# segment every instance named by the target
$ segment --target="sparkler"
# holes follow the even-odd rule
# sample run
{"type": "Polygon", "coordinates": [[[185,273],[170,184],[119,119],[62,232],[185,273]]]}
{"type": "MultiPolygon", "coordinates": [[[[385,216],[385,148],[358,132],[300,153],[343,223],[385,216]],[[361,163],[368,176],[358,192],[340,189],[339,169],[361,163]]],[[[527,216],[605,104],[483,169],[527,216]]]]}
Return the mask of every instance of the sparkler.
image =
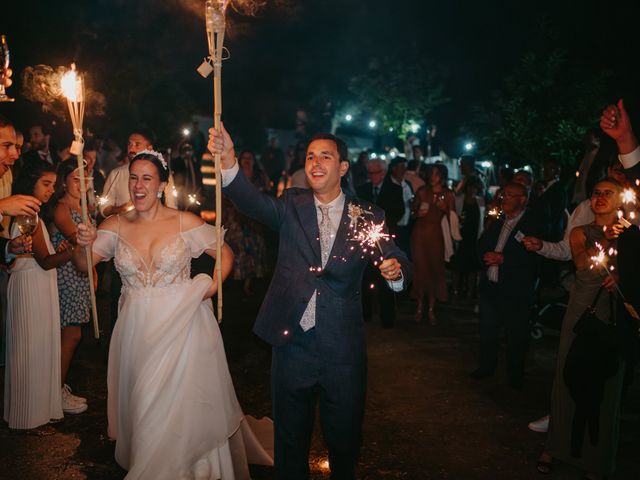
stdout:
{"type": "Polygon", "coordinates": [[[599,268],[603,269],[606,274],[612,279],[615,287],[620,296],[624,301],[625,298],[616,281],[611,272],[614,270],[614,266],[609,264],[610,257],[616,256],[618,252],[615,248],[611,247],[606,252],[602,244],[595,242],[595,246],[598,253],[595,255],[590,257],[591,262],[590,269],[599,268]]]}
{"type": "MultiPolygon", "coordinates": [[[[87,203],[87,182],[84,163],[82,156],[84,144],[83,135],[83,123],[85,108],[84,83],[82,77],[77,73],[75,64],[71,64],[71,69],[61,77],[60,85],[63,96],[66,98],[73,127],[74,140],[69,151],[77,157],[78,171],[78,175],[80,182],[82,217],[84,225],[90,225],[87,203]]],[[[93,265],[92,256],[92,251],[89,247],[85,248],[87,264],[89,269],[88,274],[89,286],[95,339],[99,338],[99,329],[93,277],[91,270],[93,265]]]]}
{"type": "Polygon", "coordinates": [[[373,254],[376,246],[380,253],[380,258],[382,261],[384,254],[380,242],[382,240],[388,240],[391,236],[384,231],[384,222],[376,223],[372,220],[365,219],[365,215],[371,215],[373,218],[373,212],[364,209],[359,205],[348,203],[348,216],[350,220],[349,227],[351,231],[351,240],[358,242],[362,248],[364,253],[369,253],[373,254]],[[371,249],[370,253],[367,249],[371,249]]]}

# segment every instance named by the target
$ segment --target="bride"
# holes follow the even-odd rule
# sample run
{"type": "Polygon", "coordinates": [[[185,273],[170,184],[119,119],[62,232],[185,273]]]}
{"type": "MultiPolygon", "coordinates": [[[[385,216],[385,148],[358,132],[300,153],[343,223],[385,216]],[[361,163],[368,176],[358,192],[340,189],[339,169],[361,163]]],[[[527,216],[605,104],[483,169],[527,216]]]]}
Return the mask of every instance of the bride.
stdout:
{"type": "MultiPolygon", "coordinates": [[[[215,229],[193,214],[165,207],[160,200],[170,173],[161,153],[144,151],[134,157],[130,164],[129,190],[134,210],[107,218],[97,230],[85,225],[78,225],[78,245],[92,247],[94,264],[113,258],[123,281],[117,320],[110,343],[108,370],[108,411],[109,435],[116,440],[115,456],[118,463],[129,471],[126,479],[193,479],[228,480],[249,479],[248,463],[273,464],[268,454],[263,450],[248,426],[237,400],[228,368],[221,336],[210,299],[219,287],[216,278],[201,274],[190,280],[190,261],[204,252],[215,258],[215,229]]],[[[233,253],[224,243],[220,263],[224,279],[232,269],[233,253]]],[[[73,261],[80,269],[87,270],[85,249],[75,249],[73,261]]]]}

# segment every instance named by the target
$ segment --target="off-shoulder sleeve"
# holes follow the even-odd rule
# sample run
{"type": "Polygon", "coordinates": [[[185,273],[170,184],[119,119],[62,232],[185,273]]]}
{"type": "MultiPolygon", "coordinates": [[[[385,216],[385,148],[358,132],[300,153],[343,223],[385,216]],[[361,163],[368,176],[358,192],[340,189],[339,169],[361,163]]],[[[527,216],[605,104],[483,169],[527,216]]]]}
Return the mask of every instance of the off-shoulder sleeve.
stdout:
{"type": "Polygon", "coordinates": [[[93,244],[92,250],[98,256],[102,257],[103,261],[107,261],[114,257],[117,240],[117,234],[111,230],[97,230],[97,237],[93,244]]]}
{"type": "MultiPolygon", "coordinates": [[[[206,223],[203,224],[188,231],[181,233],[183,239],[189,248],[192,258],[197,258],[207,249],[216,249],[216,242],[215,227],[206,223]]],[[[222,236],[224,242],[224,236],[225,232],[223,229],[222,236]]]]}

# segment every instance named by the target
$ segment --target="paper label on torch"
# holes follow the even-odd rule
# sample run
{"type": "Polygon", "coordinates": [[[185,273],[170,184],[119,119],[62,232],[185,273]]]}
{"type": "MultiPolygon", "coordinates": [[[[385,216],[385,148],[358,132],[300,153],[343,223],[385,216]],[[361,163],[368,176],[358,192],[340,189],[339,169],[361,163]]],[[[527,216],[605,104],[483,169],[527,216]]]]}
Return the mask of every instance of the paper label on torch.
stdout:
{"type": "Polygon", "coordinates": [[[70,153],[73,155],[79,156],[83,153],[84,143],[85,142],[74,140],[71,145],[70,149],[70,153]]]}
{"type": "Polygon", "coordinates": [[[207,78],[213,71],[214,69],[209,60],[210,59],[205,59],[202,63],[197,69],[197,71],[203,78],[207,78]]]}

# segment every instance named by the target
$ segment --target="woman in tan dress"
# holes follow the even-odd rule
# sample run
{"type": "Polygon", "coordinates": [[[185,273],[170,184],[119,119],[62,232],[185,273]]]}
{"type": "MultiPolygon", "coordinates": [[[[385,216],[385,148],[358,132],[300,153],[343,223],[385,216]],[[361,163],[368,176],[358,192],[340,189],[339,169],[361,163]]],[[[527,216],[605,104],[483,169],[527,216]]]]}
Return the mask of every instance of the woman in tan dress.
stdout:
{"type": "Polygon", "coordinates": [[[414,268],[414,277],[412,291],[412,298],[416,299],[418,303],[415,318],[417,322],[422,321],[424,309],[424,296],[428,297],[428,320],[433,326],[437,323],[434,313],[434,308],[436,301],[447,301],[447,287],[445,277],[444,242],[441,224],[442,218],[454,208],[454,196],[452,191],[446,187],[448,172],[446,166],[439,164],[434,164],[431,168],[427,185],[419,189],[416,193],[412,208],[412,214],[415,220],[411,236],[411,251],[414,268]]]}

